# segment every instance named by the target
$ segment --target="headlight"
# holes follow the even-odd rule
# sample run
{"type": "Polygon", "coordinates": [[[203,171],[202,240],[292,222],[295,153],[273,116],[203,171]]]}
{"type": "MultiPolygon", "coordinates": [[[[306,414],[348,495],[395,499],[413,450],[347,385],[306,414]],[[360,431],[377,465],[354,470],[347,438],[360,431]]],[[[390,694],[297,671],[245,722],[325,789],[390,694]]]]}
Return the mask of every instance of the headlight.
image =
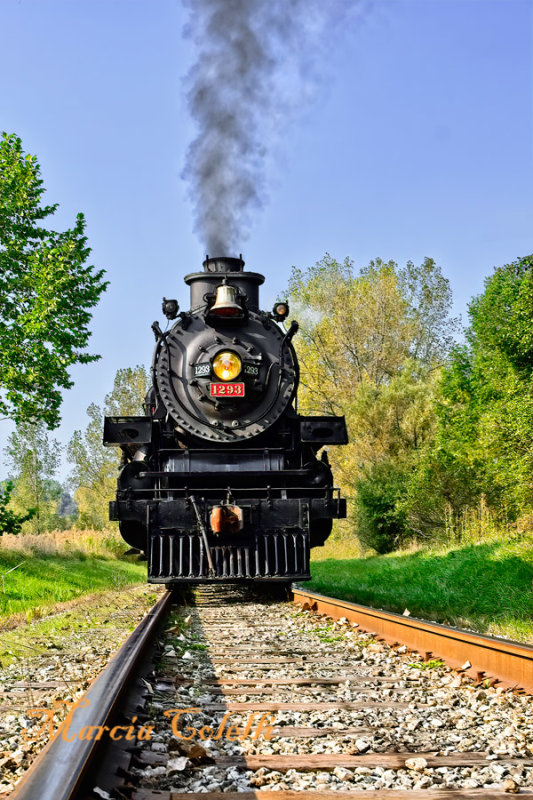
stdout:
{"type": "Polygon", "coordinates": [[[233,380],[240,374],[242,367],[242,361],[234,352],[224,351],[217,354],[213,360],[212,365],[216,376],[220,379],[226,381],[233,380]]]}

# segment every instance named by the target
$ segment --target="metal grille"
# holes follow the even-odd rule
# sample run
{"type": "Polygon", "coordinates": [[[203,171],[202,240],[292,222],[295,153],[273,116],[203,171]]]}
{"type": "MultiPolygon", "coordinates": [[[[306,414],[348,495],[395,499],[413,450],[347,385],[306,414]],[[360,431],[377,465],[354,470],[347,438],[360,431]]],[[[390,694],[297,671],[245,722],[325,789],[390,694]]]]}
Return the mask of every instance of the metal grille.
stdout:
{"type": "Polygon", "coordinates": [[[214,545],[210,548],[216,574],[210,576],[204,543],[200,535],[165,531],[151,533],[148,560],[148,579],[153,582],[160,582],[247,579],[254,580],[278,578],[299,579],[309,576],[309,534],[305,531],[268,533],[255,536],[253,540],[241,545],[229,544],[214,545]]]}

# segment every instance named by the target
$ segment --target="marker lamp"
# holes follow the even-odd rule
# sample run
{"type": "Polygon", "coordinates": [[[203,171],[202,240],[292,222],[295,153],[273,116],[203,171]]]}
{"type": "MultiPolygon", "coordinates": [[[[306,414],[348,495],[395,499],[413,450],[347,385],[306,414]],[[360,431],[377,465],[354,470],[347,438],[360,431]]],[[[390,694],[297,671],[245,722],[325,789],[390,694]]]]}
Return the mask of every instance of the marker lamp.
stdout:
{"type": "Polygon", "coordinates": [[[274,305],[272,314],[277,321],[282,321],[286,319],[289,314],[289,307],[288,303],[284,302],[279,302],[274,305]]]}

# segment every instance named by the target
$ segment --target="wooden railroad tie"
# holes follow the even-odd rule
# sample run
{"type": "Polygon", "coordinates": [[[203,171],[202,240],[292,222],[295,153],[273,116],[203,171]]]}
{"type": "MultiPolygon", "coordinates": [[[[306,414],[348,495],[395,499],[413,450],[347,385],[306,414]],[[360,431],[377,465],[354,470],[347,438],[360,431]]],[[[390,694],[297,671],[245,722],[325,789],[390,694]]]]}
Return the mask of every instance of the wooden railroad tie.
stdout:
{"type": "MultiPolygon", "coordinates": [[[[314,771],[332,771],[337,768],[354,769],[359,767],[380,768],[395,770],[406,769],[406,761],[417,758],[423,758],[427,763],[427,768],[485,766],[497,763],[512,765],[529,766],[533,765],[533,758],[507,757],[503,756],[496,761],[487,761],[487,753],[478,751],[437,755],[433,752],[372,753],[358,754],[329,753],[317,754],[251,755],[221,756],[213,758],[215,766],[223,768],[237,768],[254,771],[264,768],[272,771],[285,772],[292,770],[305,772],[314,771]]],[[[166,754],[147,750],[142,750],[137,757],[142,764],[153,766],[165,764],[169,758],[166,754]]]]}

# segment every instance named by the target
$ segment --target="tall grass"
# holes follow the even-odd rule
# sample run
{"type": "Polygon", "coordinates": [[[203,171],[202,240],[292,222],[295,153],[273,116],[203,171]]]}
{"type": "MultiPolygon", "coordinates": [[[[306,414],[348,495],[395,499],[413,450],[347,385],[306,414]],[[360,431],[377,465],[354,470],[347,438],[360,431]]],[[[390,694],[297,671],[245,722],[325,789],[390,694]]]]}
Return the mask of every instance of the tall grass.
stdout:
{"type": "Polygon", "coordinates": [[[328,559],[355,559],[364,557],[365,552],[355,533],[350,534],[343,530],[342,533],[333,533],[322,547],[317,547],[311,550],[311,562],[319,562],[328,559]]]}
{"type": "Polygon", "coordinates": [[[497,510],[489,508],[483,495],[478,506],[464,509],[459,515],[453,515],[451,509],[447,509],[445,521],[445,544],[479,544],[491,541],[512,540],[520,537],[525,533],[533,533],[533,514],[525,515],[515,522],[510,521],[505,509],[497,510]]]}
{"type": "MultiPolygon", "coordinates": [[[[433,537],[421,539],[413,537],[397,549],[395,553],[411,553],[419,551],[436,552],[460,545],[475,545],[491,542],[514,541],[527,536],[533,537],[533,513],[525,515],[513,522],[509,521],[504,510],[495,510],[490,508],[483,496],[478,505],[464,510],[459,514],[454,514],[450,506],[446,511],[444,529],[434,532],[433,537]]],[[[311,557],[312,561],[317,562],[332,558],[345,559],[364,558],[377,555],[375,550],[366,547],[359,541],[356,530],[350,530],[345,526],[336,528],[323,547],[313,549],[311,557]]]]}
{"type": "Polygon", "coordinates": [[[51,556],[64,556],[102,558],[120,558],[128,548],[117,530],[82,530],[73,529],[65,531],[56,530],[48,533],[36,534],[3,535],[0,539],[0,551],[15,553],[28,557],[51,556]]]}

